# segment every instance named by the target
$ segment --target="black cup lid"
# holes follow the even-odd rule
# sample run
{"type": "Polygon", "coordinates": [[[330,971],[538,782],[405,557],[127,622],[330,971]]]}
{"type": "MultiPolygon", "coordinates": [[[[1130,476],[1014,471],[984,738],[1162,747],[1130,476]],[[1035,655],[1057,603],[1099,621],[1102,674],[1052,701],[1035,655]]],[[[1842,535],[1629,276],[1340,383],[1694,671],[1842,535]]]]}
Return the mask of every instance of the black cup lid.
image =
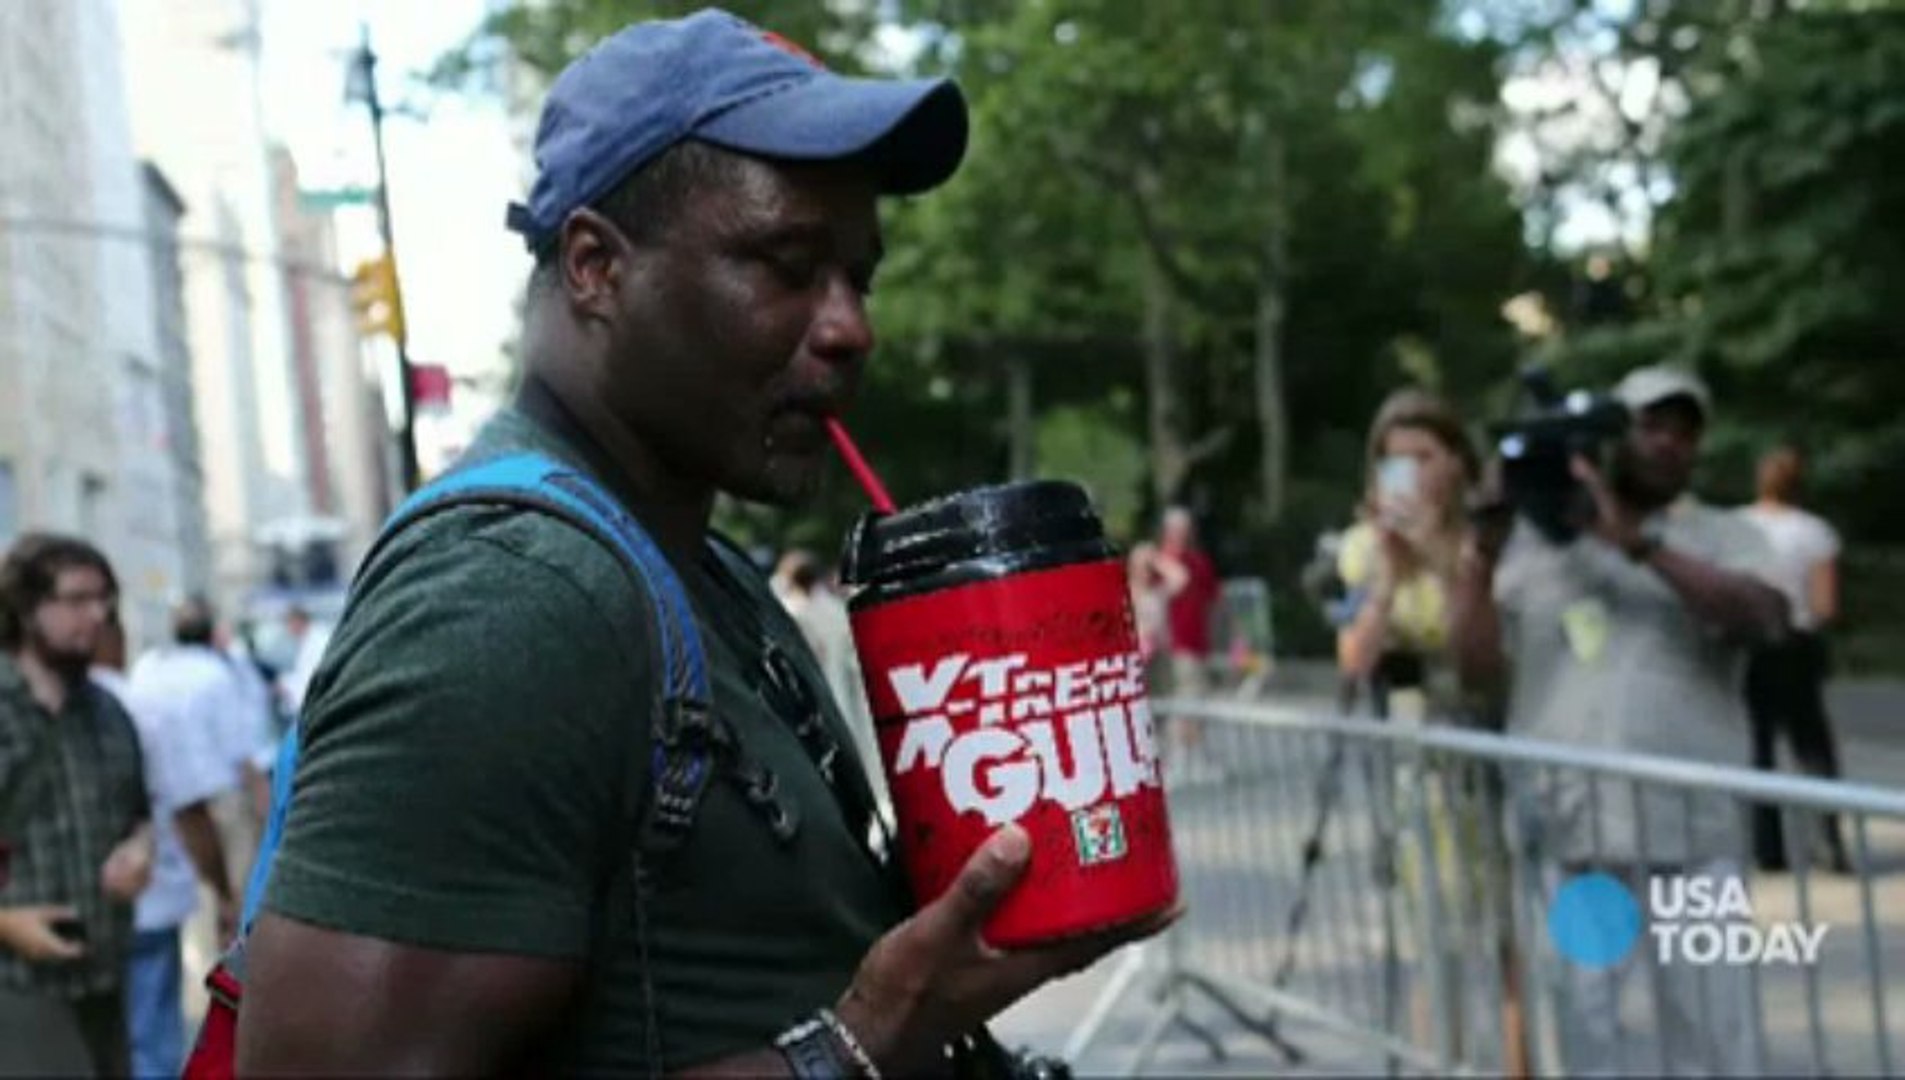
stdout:
{"type": "Polygon", "coordinates": [[[1104,529],[1083,488],[1067,481],[1037,480],[970,489],[884,515],[870,513],[859,520],[847,538],[841,569],[842,582],[853,585],[873,585],[914,580],[970,560],[1016,555],[1045,548],[1104,543],[1104,529]]]}

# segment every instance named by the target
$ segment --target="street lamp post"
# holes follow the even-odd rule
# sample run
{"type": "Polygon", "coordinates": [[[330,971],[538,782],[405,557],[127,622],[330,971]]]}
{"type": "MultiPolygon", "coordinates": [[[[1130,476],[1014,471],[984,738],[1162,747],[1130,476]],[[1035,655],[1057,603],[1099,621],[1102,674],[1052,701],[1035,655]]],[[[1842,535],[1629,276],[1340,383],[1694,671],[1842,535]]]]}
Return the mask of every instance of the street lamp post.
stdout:
{"type": "MultiPolygon", "coordinates": [[[[375,79],[376,56],[372,48],[368,24],[360,27],[360,46],[352,56],[347,81],[346,100],[365,104],[371,121],[377,171],[375,207],[386,259],[390,261],[393,293],[392,301],[401,311],[401,292],[396,273],[396,249],[392,220],[383,129],[384,114],[375,79]]],[[[407,346],[407,332],[400,317],[393,338],[397,351],[402,407],[399,439],[405,490],[415,490],[421,479],[415,432],[416,407],[412,365],[407,346]]]]}

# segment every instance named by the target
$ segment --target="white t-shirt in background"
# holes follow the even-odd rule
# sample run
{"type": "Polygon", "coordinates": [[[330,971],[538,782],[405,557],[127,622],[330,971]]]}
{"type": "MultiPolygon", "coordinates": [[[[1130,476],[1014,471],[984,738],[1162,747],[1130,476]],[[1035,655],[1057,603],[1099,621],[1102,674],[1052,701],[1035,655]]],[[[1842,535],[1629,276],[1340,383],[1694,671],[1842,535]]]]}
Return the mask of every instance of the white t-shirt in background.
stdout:
{"type": "Polygon", "coordinates": [[[220,683],[210,665],[156,661],[149,655],[136,665],[131,679],[117,678],[116,673],[95,671],[93,679],[117,696],[134,721],[140,741],[148,791],[152,801],[155,848],[152,879],[135,904],[135,927],[141,931],[169,929],[184,924],[198,904],[197,872],[177,835],[173,819],[178,810],[209,800],[234,786],[228,755],[219,744],[217,711],[230,708],[229,683],[220,683]]]}
{"type": "Polygon", "coordinates": [[[1822,562],[1838,558],[1842,543],[1835,530],[1824,520],[1806,511],[1793,507],[1771,508],[1752,504],[1741,509],[1740,514],[1759,528],[1773,549],[1776,584],[1789,601],[1792,624],[1796,630],[1809,631],[1818,627],[1817,613],[1812,610],[1809,585],[1813,568],[1822,562]]]}
{"type": "MultiPolygon", "coordinates": [[[[293,719],[300,713],[312,679],[325,653],[334,631],[333,626],[312,624],[306,631],[300,641],[290,670],[279,677],[279,685],[286,707],[293,719]]],[[[269,768],[268,763],[260,768],[269,768]]]]}

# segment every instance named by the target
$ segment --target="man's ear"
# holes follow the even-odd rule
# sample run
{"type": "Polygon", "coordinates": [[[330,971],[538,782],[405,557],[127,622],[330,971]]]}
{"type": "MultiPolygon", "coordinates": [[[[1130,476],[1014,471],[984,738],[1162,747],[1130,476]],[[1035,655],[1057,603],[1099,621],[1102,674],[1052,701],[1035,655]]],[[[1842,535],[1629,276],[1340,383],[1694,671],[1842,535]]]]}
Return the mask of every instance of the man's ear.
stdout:
{"type": "Polygon", "coordinates": [[[589,208],[581,208],[571,213],[565,221],[560,236],[556,269],[559,283],[576,315],[583,321],[608,321],[614,317],[622,275],[627,273],[633,250],[626,238],[606,217],[589,208]]]}

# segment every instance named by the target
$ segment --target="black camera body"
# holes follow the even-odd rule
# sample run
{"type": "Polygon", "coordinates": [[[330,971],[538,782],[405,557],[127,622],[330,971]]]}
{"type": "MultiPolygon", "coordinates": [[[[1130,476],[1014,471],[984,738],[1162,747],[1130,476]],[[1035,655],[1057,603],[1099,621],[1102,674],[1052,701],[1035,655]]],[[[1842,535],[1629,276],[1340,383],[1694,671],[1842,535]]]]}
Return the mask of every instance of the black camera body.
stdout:
{"type": "Polygon", "coordinates": [[[1571,460],[1578,455],[1606,469],[1606,448],[1625,434],[1630,418],[1627,408],[1611,396],[1577,390],[1564,395],[1556,389],[1549,372],[1538,367],[1523,370],[1521,380],[1530,407],[1518,417],[1490,425],[1489,434],[1501,463],[1502,493],[1506,504],[1555,544],[1571,543],[1580,532],[1580,523],[1593,517],[1585,492],[1572,473],[1571,460]]]}

